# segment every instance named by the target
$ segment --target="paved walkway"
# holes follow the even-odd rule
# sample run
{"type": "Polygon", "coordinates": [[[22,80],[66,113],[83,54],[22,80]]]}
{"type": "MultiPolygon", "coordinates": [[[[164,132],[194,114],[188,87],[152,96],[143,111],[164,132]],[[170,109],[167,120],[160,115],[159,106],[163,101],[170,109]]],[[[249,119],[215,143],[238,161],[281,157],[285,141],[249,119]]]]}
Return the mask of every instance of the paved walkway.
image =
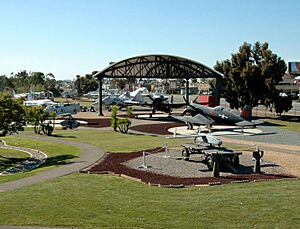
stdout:
{"type": "Polygon", "coordinates": [[[80,149],[80,156],[72,163],[53,169],[43,172],[33,176],[28,177],[14,181],[0,184],[0,192],[12,190],[22,187],[27,186],[48,180],[58,177],[70,174],[81,170],[89,166],[94,163],[102,157],[104,156],[104,151],[95,146],[86,143],[74,142],[66,141],[52,137],[38,136],[24,136],[30,138],[50,141],[54,141],[58,143],[64,144],[77,147],[80,149]]]}

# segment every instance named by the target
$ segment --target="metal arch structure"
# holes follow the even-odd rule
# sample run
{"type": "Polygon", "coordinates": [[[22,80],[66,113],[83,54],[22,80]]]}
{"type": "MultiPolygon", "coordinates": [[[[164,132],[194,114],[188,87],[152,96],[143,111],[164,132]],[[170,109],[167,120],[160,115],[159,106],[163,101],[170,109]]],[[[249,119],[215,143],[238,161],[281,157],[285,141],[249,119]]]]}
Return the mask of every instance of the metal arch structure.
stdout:
{"type": "Polygon", "coordinates": [[[163,78],[176,79],[186,79],[186,95],[187,103],[189,100],[189,79],[194,78],[216,78],[216,98],[217,104],[219,104],[220,98],[220,79],[223,77],[222,74],[198,62],[186,58],[175,56],[154,54],[156,55],[146,55],[129,58],[118,62],[114,63],[103,70],[98,72],[93,76],[98,79],[99,85],[99,115],[103,115],[102,110],[102,82],[103,78],[158,78],[165,79],[163,78]]]}

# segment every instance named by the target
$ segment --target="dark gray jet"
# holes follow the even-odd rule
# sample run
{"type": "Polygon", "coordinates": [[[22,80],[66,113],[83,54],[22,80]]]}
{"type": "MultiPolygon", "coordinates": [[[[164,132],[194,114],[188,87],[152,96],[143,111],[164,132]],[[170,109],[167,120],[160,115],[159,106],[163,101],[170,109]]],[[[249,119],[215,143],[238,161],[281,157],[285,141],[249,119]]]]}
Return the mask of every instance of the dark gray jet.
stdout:
{"type": "Polygon", "coordinates": [[[173,100],[171,96],[171,101],[168,100],[168,98],[161,95],[157,97],[155,97],[149,94],[148,97],[152,100],[152,104],[149,105],[152,107],[152,114],[155,114],[156,111],[160,111],[171,114],[173,108],[180,108],[185,106],[187,104],[185,103],[173,103],[173,100]]]}
{"type": "Polygon", "coordinates": [[[184,122],[188,125],[191,130],[194,125],[206,125],[211,126],[214,122],[218,122],[232,124],[242,128],[255,127],[258,123],[251,122],[252,110],[250,106],[246,105],[243,109],[240,115],[238,115],[230,111],[223,108],[224,107],[218,106],[214,107],[214,108],[201,105],[195,103],[191,103],[193,104],[188,105],[184,112],[181,116],[170,116],[173,118],[180,121],[184,122]],[[192,116],[184,116],[188,111],[192,116]]]}

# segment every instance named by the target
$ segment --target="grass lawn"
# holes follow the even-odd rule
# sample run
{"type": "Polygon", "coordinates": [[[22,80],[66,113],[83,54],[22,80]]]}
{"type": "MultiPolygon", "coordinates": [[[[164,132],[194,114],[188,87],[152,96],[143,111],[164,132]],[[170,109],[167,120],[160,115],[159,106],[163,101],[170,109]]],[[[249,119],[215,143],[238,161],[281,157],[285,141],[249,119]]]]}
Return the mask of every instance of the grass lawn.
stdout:
{"type": "MultiPolygon", "coordinates": [[[[166,189],[149,186],[123,178],[106,175],[74,174],[49,181],[7,192],[0,193],[0,225],[14,225],[56,227],[101,228],[105,227],[114,228],[127,228],[131,227],[148,228],[296,228],[300,223],[300,180],[286,181],[273,181],[253,183],[235,184],[208,187],[180,189],[166,189]]],[[[162,138],[131,134],[121,134],[113,131],[95,130],[76,130],[65,132],[54,132],[59,139],[83,142],[95,145],[106,151],[119,152],[126,152],[152,148],[160,146],[167,141],[162,138]]],[[[43,151],[55,159],[47,167],[34,170],[39,171],[73,159],[78,149],[49,141],[39,141],[17,136],[10,136],[3,139],[9,144],[36,148],[43,151]]],[[[172,147],[180,146],[182,140],[176,139],[167,139],[168,144],[172,147]]]]}
{"type": "Polygon", "coordinates": [[[107,130],[102,130],[96,129],[98,130],[86,130],[62,132],[55,132],[56,135],[65,140],[76,141],[91,144],[101,148],[105,151],[114,152],[128,152],[137,151],[145,149],[149,149],[163,146],[164,143],[168,142],[169,146],[172,147],[176,146],[180,146],[181,143],[186,142],[186,140],[174,139],[167,139],[159,137],[141,135],[137,134],[123,134],[118,132],[107,130]]]}
{"type": "Polygon", "coordinates": [[[0,193],[0,224],[5,225],[35,225],[53,227],[58,226],[86,228],[101,228],[105,227],[114,228],[122,227],[159,228],[295,228],[300,225],[300,181],[276,181],[216,186],[208,187],[181,189],[167,189],[152,187],[123,178],[104,175],[74,174],[10,192],[0,193]]]}
{"type": "Polygon", "coordinates": [[[30,155],[26,153],[21,151],[13,150],[8,149],[0,148],[0,172],[2,172],[9,168],[13,167],[30,158],[30,155]]]}
{"type": "Polygon", "coordinates": [[[285,129],[293,131],[300,132],[300,122],[291,121],[287,121],[276,119],[266,119],[265,121],[275,124],[279,125],[279,127],[285,129]]]}
{"type": "Polygon", "coordinates": [[[45,163],[38,168],[32,171],[24,173],[20,173],[12,175],[4,176],[0,176],[0,183],[6,182],[37,174],[38,173],[47,169],[57,167],[68,163],[72,161],[79,156],[80,150],[75,147],[62,144],[58,144],[54,142],[50,141],[45,141],[30,139],[24,137],[18,136],[9,136],[1,138],[9,145],[18,146],[36,149],[40,150],[47,154],[48,158],[45,163]]]}

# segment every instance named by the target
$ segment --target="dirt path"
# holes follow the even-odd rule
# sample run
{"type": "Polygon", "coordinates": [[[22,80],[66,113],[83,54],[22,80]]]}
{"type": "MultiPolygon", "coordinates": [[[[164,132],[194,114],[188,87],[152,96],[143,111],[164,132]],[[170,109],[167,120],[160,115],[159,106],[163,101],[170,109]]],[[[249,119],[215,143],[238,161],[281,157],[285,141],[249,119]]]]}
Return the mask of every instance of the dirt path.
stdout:
{"type": "Polygon", "coordinates": [[[76,172],[89,166],[94,163],[98,160],[104,155],[104,151],[92,145],[83,143],[66,141],[58,139],[52,137],[38,136],[24,136],[24,137],[42,140],[53,141],[59,143],[77,147],[80,149],[80,156],[72,163],[53,169],[40,173],[36,175],[13,181],[1,184],[0,185],[0,192],[12,190],[22,187],[27,186],[48,180],[76,172]]]}

